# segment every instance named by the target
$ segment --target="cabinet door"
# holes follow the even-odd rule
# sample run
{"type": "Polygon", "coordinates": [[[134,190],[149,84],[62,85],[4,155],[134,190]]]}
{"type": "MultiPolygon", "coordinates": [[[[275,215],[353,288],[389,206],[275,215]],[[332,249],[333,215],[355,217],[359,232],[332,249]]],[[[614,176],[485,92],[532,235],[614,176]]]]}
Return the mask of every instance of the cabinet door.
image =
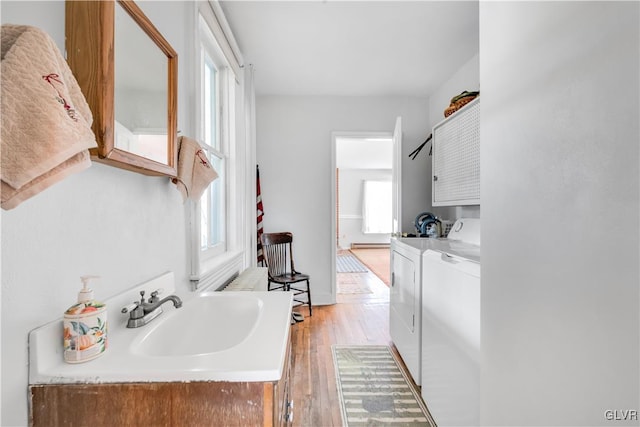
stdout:
{"type": "Polygon", "coordinates": [[[291,340],[289,337],[289,342],[287,348],[287,353],[285,357],[285,363],[282,377],[279,382],[275,385],[274,397],[274,414],[273,425],[281,427],[290,426],[293,421],[293,401],[291,385],[291,340]]]}
{"type": "Polygon", "coordinates": [[[446,206],[475,205],[480,204],[480,149],[479,116],[480,109],[479,98],[476,99],[448,118],[433,127],[433,147],[432,168],[433,172],[432,191],[432,206],[446,206]]]}

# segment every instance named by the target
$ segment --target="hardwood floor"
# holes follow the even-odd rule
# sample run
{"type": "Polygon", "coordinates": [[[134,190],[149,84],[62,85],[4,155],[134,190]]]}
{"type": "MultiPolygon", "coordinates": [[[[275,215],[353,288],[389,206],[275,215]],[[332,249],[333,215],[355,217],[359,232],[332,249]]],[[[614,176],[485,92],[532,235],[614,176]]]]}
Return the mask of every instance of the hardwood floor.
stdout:
{"type": "Polygon", "coordinates": [[[331,347],[334,344],[375,344],[390,345],[397,356],[397,352],[392,344],[389,332],[389,288],[374,275],[370,273],[338,273],[358,276],[360,280],[367,280],[373,292],[369,294],[338,294],[338,303],[330,306],[313,306],[313,316],[309,318],[307,309],[300,310],[305,316],[305,321],[292,326],[293,365],[292,382],[294,405],[293,426],[310,426],[325,427],[342,425],[331,347]]]}
{"type": "Polygon", "coordinates": [[[390,248],[368,248],[364,249],[349,249],[351,253],[362,262],[373,272],[388,286],[390,285],[390,248]]]}

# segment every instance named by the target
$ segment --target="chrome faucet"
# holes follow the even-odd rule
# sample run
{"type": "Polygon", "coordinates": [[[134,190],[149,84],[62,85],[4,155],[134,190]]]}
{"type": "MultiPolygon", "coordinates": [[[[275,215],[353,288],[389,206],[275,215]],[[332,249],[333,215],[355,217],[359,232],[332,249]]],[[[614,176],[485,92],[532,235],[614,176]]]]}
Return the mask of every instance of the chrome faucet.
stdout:
{"type": "Polygon", "coordinates": [[[145,291],[144,290],[140,292],[141,300],[135,302],[130,305],[123,308],[121,312],[130,314],[127,324],[127,328],[135,328],[143,326],[147,324],[160,315],[163,311],[161,306],[166,302],[171,301],[176,309],[182,307],[182,302],[180,298],[174,294],[161,299],[157,298],[161,290],[156,290],[151,293],[151,297],[147,300],[144,299],[145,291]]]}

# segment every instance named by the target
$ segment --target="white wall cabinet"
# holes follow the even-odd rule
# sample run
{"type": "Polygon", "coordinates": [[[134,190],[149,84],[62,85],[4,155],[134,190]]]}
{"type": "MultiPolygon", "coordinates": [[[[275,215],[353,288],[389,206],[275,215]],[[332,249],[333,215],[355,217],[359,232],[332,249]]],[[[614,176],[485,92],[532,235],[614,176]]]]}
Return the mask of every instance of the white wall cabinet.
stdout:
{"type": "Polygon", "coordinates": [[[480,205],[480,137],[479,130],[480,106],[478,97],[448,118],[437,124],[433,127],[432,186],[432,206],[440,206],[480,205]]]}

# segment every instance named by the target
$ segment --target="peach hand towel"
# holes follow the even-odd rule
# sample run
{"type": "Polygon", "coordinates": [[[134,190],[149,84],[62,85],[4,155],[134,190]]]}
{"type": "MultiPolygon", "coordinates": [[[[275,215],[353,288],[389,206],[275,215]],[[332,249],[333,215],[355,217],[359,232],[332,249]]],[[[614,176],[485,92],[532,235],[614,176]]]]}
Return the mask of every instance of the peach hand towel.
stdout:
{"type": "Polygon", "coordinates": [[[184,201],[190,199],[195,201],[199,200],[210,183],[218,177],[218,175],[207,159],[206,155],[198,142],[191,138],[183,136],[179,138],[179,149],[178,156],[177,177],[172,180],[182,195],[184,201]]]}
{"type": "Polygon", "coordinates": [[[0,181],[1,205],[3,209],[9,210],[14,208],[24,201],[30,198],[64,178],[72,174],[86,169],[91,165],[89,152],[86,150],[75,155],[58,166],[24,185],[18,190],[14,189],[3,181],[0,181]]]}
{"type": "Polygon", "coordinates": [[[10,209],[72,173],[87,167],[91,164],[87,149],[97,146],[95,136],[91,129],[92,114],[76,80],[54,41],[42,30],[30,26],[3,24],[1,30],[1,109],[2,113],[1,150],[2,209],[10,209]]]}

